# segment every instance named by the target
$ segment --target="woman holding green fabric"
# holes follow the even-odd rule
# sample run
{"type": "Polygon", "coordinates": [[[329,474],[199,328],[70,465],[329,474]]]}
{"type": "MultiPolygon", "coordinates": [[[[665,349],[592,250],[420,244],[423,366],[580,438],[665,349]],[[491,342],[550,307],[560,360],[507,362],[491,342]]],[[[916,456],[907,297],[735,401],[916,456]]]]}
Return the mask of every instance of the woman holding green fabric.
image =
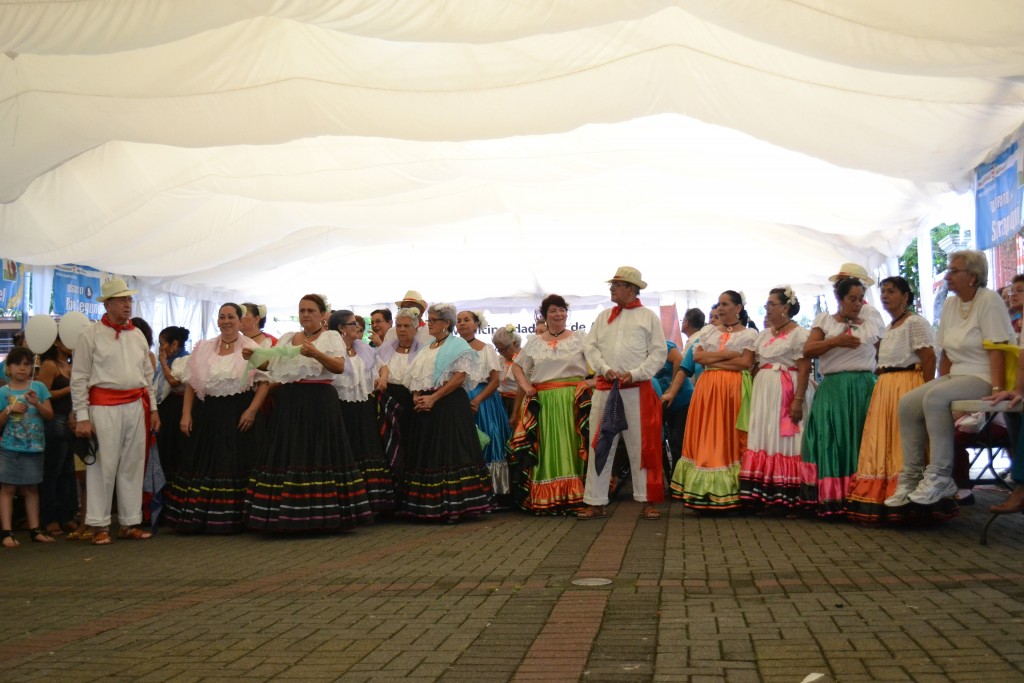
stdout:
{"type": "Polygon", "coordinates": [[[510,443],[521,472],[517,495],[523,510],[536,514],[568,514],[583,507],[584,481],[588,446],[584,434],[589,417],[591,388],[583,382],[588,371],[583,349],[587,332],[567,330],[568,303],[560,295],[551,294],[542,301],[540,311],[547,328],[529,339],[512,366],[513,373],[528,405],[516,427],[510,443]]]}
{"type": "Polygon", "coordinates": [[[757,338],[757,331],[746,326],[749,321],[742,296],[737,291],[727,290],[720,295],[717,308],[719,323],[704,326],[693,346],[693,359],[704,367],[692,395],[681,457],[676,465],[671,484],[673,498],[683,501],[686,507],[700,511],[727,510],[740,508],[739,470],[742,456],[746,449],[746,421],[749,413],[750,375],[757,338]]]}
{"type": "Polygon", "coordinates": [[[401,514],[405,517],[454,523],[463,517],[483,514],[491,509],[491,476],[484,464],[481,446],[465,382],[479,361],[476,353],[464,339],[452,333],[456,323],[456,309],[452,304],[438,303],[427,308],[428,330],[435,341],[419,351],[411,363],[405,383],[413,395],[413,411],[404,467],[400,478],[401,514]]]}
{"type": "Polygon", "coordinates": [[[274,348],[246,348],[241,355],[256,366],[269,359],[268,375],[271,382],[279,384],[268,426],[266,444],[251,475],[246,498],[247,526],[256,531],[291,532],[344,530],[370,522],[372,518],[364,481],[350,446],[336,391],[332,385],[335,376],[346,370],[346,345],[337,331],[325,329],[327,306],[322,296],[309,293],[300,299],[298,314],[301,330],[284,334],[274,348]]]}

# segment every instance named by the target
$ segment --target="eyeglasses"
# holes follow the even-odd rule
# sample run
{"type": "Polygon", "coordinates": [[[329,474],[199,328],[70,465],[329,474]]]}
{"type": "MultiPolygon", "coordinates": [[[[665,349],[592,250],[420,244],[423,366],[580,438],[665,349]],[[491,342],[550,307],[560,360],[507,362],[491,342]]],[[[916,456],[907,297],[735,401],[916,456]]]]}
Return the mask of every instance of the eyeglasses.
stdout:
{"type": "Polygon", "coordinates": [[[428,323],[441,323],[446,322],[444,319],[430,318],[428,316],[428,323]]]}
{"type": "Polygon", "coordinates": [[[356,321],[351,321],[346,323],[342,323],[342,326],[358,326],[360,322],[356,321]]]}
{"type": "Polygon", "coordinates": [[[611,288],[625,287],[629,283],[622,282],[618,282],[612,281],[614,282],[609,283],[611,288]]]}
{"type": "Polygon", "coordinates": [[[769,308],[776,306],[780,306],[785,305],[780,302],[778,302],[767,301],[764,305],[766,309],[769,308]]]}
{"type": "Polygon", "coordinates": [[[954,275],[958,273],[963,273],[970,272],[965,269],[949,268],[948,267],[947,271],[947,275],[954,275]]]}

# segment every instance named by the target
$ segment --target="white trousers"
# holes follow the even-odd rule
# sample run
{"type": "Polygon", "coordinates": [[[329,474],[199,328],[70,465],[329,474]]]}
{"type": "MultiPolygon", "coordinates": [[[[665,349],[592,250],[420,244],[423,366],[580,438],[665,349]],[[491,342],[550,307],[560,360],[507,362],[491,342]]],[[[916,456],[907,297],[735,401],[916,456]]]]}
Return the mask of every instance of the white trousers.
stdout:
{"type": "Polygon", "coordinates": [[[607,505],[609,501],[609,489],[615,454],[620,439],[624,439],[630,462],[633,493],[634,501],[647,502],[647,474],[641,463],[641,443],[640,393],[637,387],[620,390],[623,401],[625,417],[629,428],[614,437],[608,459],[601,474],[596,471],[593,443],[610,391],[593,391],[590,418],[590,438],[584,498],[585,504],[600,506],[607,505]]]}
{"type": "Polygon", "coordinates": [[[122,526],[139,525],[142,520],[142,491],[145,467],[146,445],[146,427],[143,401],[136,401],[132,403],[114,406],[90,406],[90,418],[96,433],[98,445],[96,462],[86,468],[87,509],[85,523],[90,526],[105,527],[110,525],[113,494],[116,486],[119,522],[122,526]]]}

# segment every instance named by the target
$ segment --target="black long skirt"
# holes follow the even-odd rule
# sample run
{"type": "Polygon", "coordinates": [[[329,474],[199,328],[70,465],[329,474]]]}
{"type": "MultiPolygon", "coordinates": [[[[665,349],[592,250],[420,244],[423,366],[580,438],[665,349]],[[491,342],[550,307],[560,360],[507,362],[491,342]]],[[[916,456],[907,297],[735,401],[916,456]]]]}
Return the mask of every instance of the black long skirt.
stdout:
{"type": "Polygon", "coordinates": [[[158,405],[158,411],[162,428],[157,433],[157,444],[160,455],[160,464],[168,483],[172,483],[179,470],[187,439],[182,433],[179,426],[183,410],[183,394],[171,393],[158,405]]]}
{"type": "Polygon", "coordinates": [[[276,393],[274,408],[269,421],[266,445],[250,477],[246,500],[247,524],[250,529],[261,531],[290,532],[347,530],[372,521],[372,513],[366,493],[366,487],[349,444],[336,391],[330,384],[296,382],[282,385],[276,393]]]}
{"type": "Polygon", "coordinates": [[[169,485],[166,519],[169,525],[180,533],[238,533],[245,529],[245,498],[251,470],[259,449],[266,439],[266,423],[263,414],[257,413],[252,427],[246,432],[239,431],[238,424],[242,414],[251,405],[254,393],[248,392],[222,397],[209,396],[193,403],[193,427],[191,436],[185,439],[177,474],[169,485]]]}
{"type": "Polygon", "coordinates": [[[414,412],[411,419],[406,462],[401,481],[400,493],[402,514],[407,517],[428,520],[455,521],[462,517],[483,514],[491,508],[491,476],[484,463],[474,418],[467,393],[459,389],[442,398],[428,412],[414,412]]]}
{"type": "Polygon", "coordinates": [[[395,488],[377,428],[376,412],[377,406],[376,401],[369,398],[361,402],[339,401],[342,416],[355,459],[364,480],[370,505],[374,513],[386,513],[395,510],[395,488]]]}

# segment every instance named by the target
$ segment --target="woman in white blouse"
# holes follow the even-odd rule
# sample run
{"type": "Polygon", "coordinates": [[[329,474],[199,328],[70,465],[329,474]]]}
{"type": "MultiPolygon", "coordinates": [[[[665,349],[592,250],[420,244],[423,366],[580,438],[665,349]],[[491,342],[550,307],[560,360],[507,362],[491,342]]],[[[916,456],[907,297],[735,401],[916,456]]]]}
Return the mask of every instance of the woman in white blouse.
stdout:
{"type": "Polygon", "coordinates": [[[493,343],[502,360],[499,376],[498,394],[500,395],[508,419],[511,426],[515,425],[518,415],[518,408],[521,404],[521,393],[513,372],[513,367],[522,347],[522,339],[515,329],[514,324],[509,324],[496,331],[492,338],[493,343]]]}
{"type": "Polygon", "coordinates": [[[467,376],[473,374],[479,361],[477,354],[461,337],[452,334],[457,318],[453,304],[439,303],[428,307],[428,330],[435,341],[418,352],[409,369],[405,384],[413,394],[413,411],[406,460],[400,484],[402,514],[410,518],[454,522],[463,517],[483,514],[491,509],[490,474],[484,465],[480,441],[465,385],[467,376]]]}
{"type": "Polygon", "coordinates": [[[327,304],[319,294],[306,294],[299,302],[298,315],[301,330],[284,334],[274,348],[247,351],[249,356],[270,358],[268,372],[270,381],[279,385],[275,393],[275,404],[269,420],[266,445],[252,474],[246,497],[247,525],[252,530],[281,532],[328,531],[349,529],[373,521],[365,485],[349,444],[336,391],[333,386],[335,375],[345,372],[346,347],[338,332],[325,329],[327,304]]]}
{"type": "Polygon", "coordinates": [[[374,380],[378,372],[377,352],[361,339],[362,332],[358,322],[359,318],[350,310],[339,310],[332,313],[328,322],[328,329],[339,332],[345,344],[346,360],[344,372],[336,375],[333,382],[340,401],[341,412],[349,442],[363,477],[371,509],[378,514],[392,512],[395,508],[395,492],[390,470],[385,457],[377,426],[377,402],[371,398],[374,380]]]}
{"type": "Polygon", "coordinates": [[[800,312],[800,304],[792,289],[787,286],[771,289],[766,302],[766,327],[757,338],[755,351],[758,368],[753,384],[747,447],[742,459],[740,475],[740,494],[744,504],[756,509],[786,510],[795,508],[799,503],[802,426],[811,361],[804,357],[803,350],[809,331],[799,326],[793,318],[800,312]]]}
{"type": "Polygon", "coordinates": [[[801,504],[823,517],[844,516],[852,474],[856,473],[863,427],[875,382],[877,346],[881,331],[869,319],[860,316],[864,301],[865,287],[859,279],[848,277],[837,280],[834,291],[839,310],[834,315],[824,311],[816,317],[804,349],[806,358],[819,358],[819,370],[823,378],[817,390],[804,433],[801,449],[801,504]]]}
{"type": "Polygon", "coordinates": [[[896,490],[884,503],[889,507],[898,507],[912,503],[930,508],[934,517],[951,517],[958,513],[955,499],[958,489],[952,478],[954,451],[954,423],[950,406],[954,400],[975,400],[990,396],[1002,396],[1005,388],[1003,352],[997,349],[986,349],[983,342],[1004,343],[1014,340],[1014,333],[1005,304],[997,293],[987,288],[988,264],[985,254],[974,249],[951,253],[945,277],[950,293],[943,306],[936,342],[940,350],[937,378],[906,394],[899,401],[900,434],[903,448],[903,467],[896,490]]]}
{"type": "Polygon", "coordinates": [[[506,461],[505,447],[511,432],[507,415],[497,392],[500,374],[500,358],[493,346],[475,338],[481,326],[486,326],[486,322],[478,312],[467,310],[458,313],[456,328],[459,334],[477,354],[480,361],[467,379],[465,386],[470,399],[470,405],[475,415],[476,425],[490,439],[483,450],[484,462],[491,474],[492,488],[495,495],[495,505],[506,510],[511,502],[509,498],[510,487],[508,465],[506,461]]]}
{"type": "Polygon", "coordinates": [[[847,500],[847,516],[856,522],[875,523],[892,516],[892,509],[885,508],[884,501],[894,493],[902,466],[902,445],[899,433],[898,402],[903,395],[934,378],[936,362],[934,333],[930,324],[912,310],[912,292],[909,284],[903,277],[884,278],[880,283],[880,300],[892,321],[883,334],[878,351],[878,379],[874,388],[863,430],[857,470],[853,478],[847,500]]]}
{"type": "Polygon", "coordinates": [[[396,313],[394,319],[394,334],[384,341],[378,349],[378,375],[375,381],[375,389],[378,393],[380,407],[379,412],[381,441],[393,480],[397,485],[405,459],[405,454],[413,411],[413,401],[412,394],[405,385],[411,363],[422,346],[416,334],[421,312],[415,308],[403,308],[396,313]]]}
{"type": "Polygon", "coordinates": [[[541,303],[540,312],[546,329],[529,338],[512,369],[526,402],[510,445],[516,454],[517,494],[521,508],[535,514],[572,514],[583,508],[584,482],[588,444],[584,436],[589,418],[592,387],[584,380],[589,372],[583,350],[587,335],[583,330],[571,331],[567,326],[569,303],[559,294],[549,294],[541,303]]]}
{"type": "Polygon", "coordinates": [[[186,386],[183,379],[188,360],[186,344],[191,332],[186,328],[177,326],[169,326],[161,331],[158,336],[158,362],[154,377],[156,398],[161,424],[168,425],[167,429],[160,430],[156,436],[161,466],[167,481],[172,482],[178,471],[180,458],[185,448],[185,438],[178,429],[173,427],[180,422],[186,386]]]}
{"type": "MultiPolygon", "coordinates": [[[[256,372],[247,368],[241,349],[255,347],[255,343],[240,334],[241,307],[233,303],[226,303],[218,311],[219,336],[197,344],[184,369],[184,396],[179,425],[186,444],[176,476],[171,480],[168,495],[167,522],[180,533],[237,533],[244,530],[244,502],[254,456],[265,437],[264,420],[259,410],[269,390],[266,382],[256,382],[256,372]]],[[[170,431],[174,424],[168,423],[165,428],[170,431]]]]}

